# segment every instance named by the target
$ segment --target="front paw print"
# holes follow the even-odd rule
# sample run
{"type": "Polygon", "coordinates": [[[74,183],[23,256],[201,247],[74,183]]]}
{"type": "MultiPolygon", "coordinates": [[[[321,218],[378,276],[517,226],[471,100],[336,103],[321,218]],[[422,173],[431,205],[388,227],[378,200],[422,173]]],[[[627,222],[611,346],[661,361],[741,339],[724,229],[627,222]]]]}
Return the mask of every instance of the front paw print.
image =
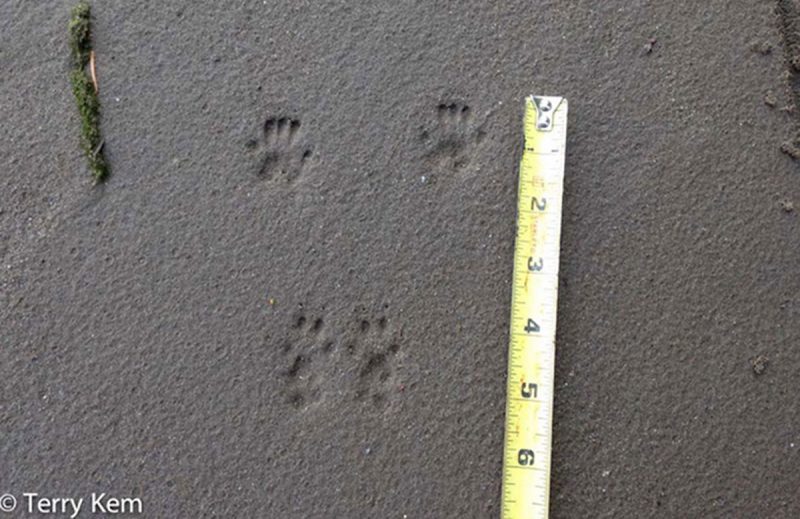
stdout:
{"type": "Polygon", "coordinates": [[[421,139],[428,149],[426,156],[428,169],[432,173],[454,173],[466,168],[472,160],[476,152],[476,147],[484,137],[483,125],[475,121],[470,106],[456,101],[438,104],[436,111],[436,122],[432,128],[426,129],[422,132],[421,139]]]}
{"type": "Polygon", "coordinates": [[[292,183],[300,176],[312,154],[312,147],[302,144],[301,133],[301,120],[287,117],[271,117],[266,120],[263,130],[261,165],[257,175],[260,179],[276,182],[292,183]]]}

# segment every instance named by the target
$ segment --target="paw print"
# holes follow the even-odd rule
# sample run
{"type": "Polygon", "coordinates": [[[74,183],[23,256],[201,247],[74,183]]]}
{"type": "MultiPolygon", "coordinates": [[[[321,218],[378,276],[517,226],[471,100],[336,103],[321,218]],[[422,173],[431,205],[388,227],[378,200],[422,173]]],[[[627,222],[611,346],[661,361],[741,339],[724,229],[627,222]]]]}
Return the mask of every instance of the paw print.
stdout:
{"type": "Polygon", "coordinates": [[[433,128],[422,130],[421,139],[427,146],[426,158],[429,166],[433,171],[446,172],[457,172],[467,167],[470,163],[474,154],[476,145],[480,143],[485,135],[481,125],[476,124],[471,109],[468,105],[458,102],[440,103],[436,108],[437,122],[433,128]]]}
{"type": "Polygon", "coordinates": [[[398,390],[395,374],[396,357],[400,349],[398,340],[388,328],[388,320],[384,316],[371,320],[363,318],[358,320],[355,327],[357,331],[352,340],[346,344],[346,352],[356,367],[356,375],[354,392],[355,400],[363,402],[368,402],[378,409],[386,408],[393,393],[398,390]]]}
{"type": "MultiPolygon", "coordinates": [[[[298,178],[306,166],[313,153],[310,146],[302,144],[301,125],[301,120],[287,117],[271,117],[266,120],[263,129],[263,137],[260,147],[261,164],[257,174],[259,178],[269,181],[291,183],[298,178]]],[[[249,144],[250,149],[259,147],[259,142],[249,144]]]]}
{"type": "Polygon", "coordinates": [[[399,336],[393,330],[388,319],[382,315],[375,319],[364,318],[364,309],[360,308],[352,320],[334,335],[329,335],[328,326],[322,317],[309,318],[301,309],[292,317],[288,339],[282,344],[281,351],[286,363],[280,373],[285,380],[286,402],[298,411],[305,411],[322,399],[352,399],[370,405],[371,409],[386,410],[392,397],[404,389],[397,381],[396,366],[400,350],[399,336]]]}
{"type": "Polygon", "coordinates": [[[286,380],[286,392],[287,402],[298,411],[319,400],[321,396],[320,383],[326,363],[326,358],[332,349],[333,342],[325,340],[323,330],[325,325],[322,318],[316,318],[309,320],[303,313],[299,313],[294,316],[292,324],[292,338],[282,345],[282,354],[287,360],[287,365],[282,374],[286,380]]]}

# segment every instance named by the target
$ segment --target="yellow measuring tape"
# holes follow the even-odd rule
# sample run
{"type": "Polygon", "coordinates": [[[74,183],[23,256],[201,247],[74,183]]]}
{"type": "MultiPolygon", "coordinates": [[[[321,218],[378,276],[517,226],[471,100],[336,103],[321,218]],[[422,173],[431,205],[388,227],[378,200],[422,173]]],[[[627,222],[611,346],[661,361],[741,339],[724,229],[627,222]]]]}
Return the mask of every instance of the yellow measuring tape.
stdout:
{"type": "Polygon", "coordinates": [[[562,97],[533,96],[526,99],[524,123],[525,146],[520,167],[518,194],[517,231],[514,256],[503,470],[501,518],[506,519],[548,518],[550,477],[555,356],[555,340],[562,200],[568,101],[562,97]]]}

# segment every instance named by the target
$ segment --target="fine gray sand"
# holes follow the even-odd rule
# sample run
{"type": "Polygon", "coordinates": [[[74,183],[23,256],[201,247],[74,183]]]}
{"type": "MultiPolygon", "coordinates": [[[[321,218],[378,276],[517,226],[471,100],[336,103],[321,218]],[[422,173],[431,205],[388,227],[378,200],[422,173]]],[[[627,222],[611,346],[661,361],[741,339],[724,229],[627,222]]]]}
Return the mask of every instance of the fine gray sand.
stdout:
{"type": "Polygon", "coordinates": [[[79,118],[69,85],[68,1],[0,1],[0,493],[84,496],[97,492],[142,499],[145,517],[315,518],[498,518],[517,172],[522,140],[523,97],[531,93],[565,95],[570,103],[562,243],[551,515],[555,518],[800,518],[800,221],[800,171],[791,156],[799,116],[792,87],[800,82],[792,63],[800,41],[794,0],[450,2],[94,1],[94,39],[110,179],[95,188],[79,146],[79,118]],[[452,118],[439,105],[467,106],[464,117],[452,118]]]}

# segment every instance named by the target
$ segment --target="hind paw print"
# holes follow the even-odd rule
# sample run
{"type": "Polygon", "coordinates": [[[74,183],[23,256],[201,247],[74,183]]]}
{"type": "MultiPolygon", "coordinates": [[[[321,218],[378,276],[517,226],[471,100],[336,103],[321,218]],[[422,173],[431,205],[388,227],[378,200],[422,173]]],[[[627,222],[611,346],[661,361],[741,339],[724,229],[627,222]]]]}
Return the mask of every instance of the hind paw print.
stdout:
{"type": "Polygon", "coordinates": [[[426,154],[428,165],[433,171],[448,172],[455,172],[466,168],[472,160],[475,146],[480,143],[485,135],[481,125],[476,124],[471,109],[468,105],[458,102],[439,103],[436,110],[437,120],[434,128],[423,130],[421,136],[422,141],[427,144],[428,150],[426,154]]]}
{"type": "Polygon", "coordinates": [[[263,129],[263,138],[261,144],[261,163],[257,174],[259,178],[269,181],[281,181],[285,183],[291,183],[299,177],[312,155],[312,147],[302,144],[300,120],[287,117],[271,117],[266,120],[263,129]]]}
{"type": "Polygon", "coordinates": [[[387,330],[388,322],[385,317],[381,317],[376,320],[360,319],[356,324],[357,332],[354,339],[346,345],[346,351],[356,364],[357,370],[354,392],[357,401],[368,402],[380,410],[387,406],[392,395],[398,388],[395,378],[395,369],[396,357],[399,351],[399,344],[391,331],[387,330]]]}
{"type": "Polygon", "coordinates": [[[298,411],[305,411],[322,399],[354,399],[367,405],[370,409],[385,410],[391,402],[391,398],[405,389],[397,380],[397,360],[400,354],[400,334],[396,333],[387,318],[380,315],[376,318],[364,318],[365,309],[361,307],[356,310],[356,317],[332,336],[323,317],[310,318],[302,311],[298,311],[291,318],[287,338],[280,347],[284,365],[280,372],[285,384],[286,402],[298,411]]]}
{"type": "Polygon", "coordinates": [[[286,381],[286,397],[289,404],[296,409],[300,410],[319,400],[321,396],[320,381],[327,363],[326,359],[332,348],[332,341],[326,340],[323,333],[324,323],[322,318],[309,319],[303,314],[296,314],[292,324],[293,338],[283,344],[282,353],[287,360],[286,368],[281,372],[286,381]]]}

